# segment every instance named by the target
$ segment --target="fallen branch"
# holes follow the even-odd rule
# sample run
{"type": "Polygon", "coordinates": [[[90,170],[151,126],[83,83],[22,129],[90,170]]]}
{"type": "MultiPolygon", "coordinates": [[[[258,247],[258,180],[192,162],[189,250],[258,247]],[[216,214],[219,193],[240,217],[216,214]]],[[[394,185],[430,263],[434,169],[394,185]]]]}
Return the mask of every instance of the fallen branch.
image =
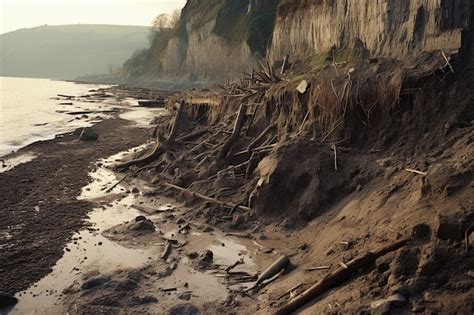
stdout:
{"type": "Polygon", "coordinates": [[[190,134],[180,137],[176,139],[176,142],[182,142],[196,139],[202,136],[208,132],[209,130],[209,128],[205,128],[198,130],[190,134]]]}
{"type": "Polygon", "coordinates": [[[169,183],[167,183],[163,184],[167,187],[169,187],[179,191],[186,192],[200,199],[224,206],[230,209],[237,208],[246,211],[251,211],[251,208],[240,205],[236,205],[232,203],[230,203],[215,199],[211,197],[195,192],[188,189],[177,186],[169,183]]]}
{"type": "Polygon", "coordinates": [[[267,135],[270,132],[275,128],[275,124],[271,124],[264,130],[262,132],[256,139],[251,142],[247,148],[247,151],[250,155],[250,153],[267,135]]]}
{"type": "Polygon", "coordinates": [[[406,168],[405,170],[409,172],[414,173],[425,176],[427,175],[427,172],[423,172],[418,170],[406,168]]]}
{"type": "Polygon", "coordinates": [[[294,286],[290,289],[284,293],[277,297],[277,300],[279,300],[285,296],[289,294],[290,294],[290,297],[292,292],[293,292],[302,286],[303,286],[303,283],[300,283],[294,286]]]}
{"type": "Polygon", "coordinates": [[[166,244],[166,245],[161,255],[161,259],[166,261],[170,254],[171,254],[172,246],[171,242],[168,241],[166,244]]]}
{"type": "Polygon", "coordinates": [[[406,245],[409,239],[405,239],[391,244],[376,251],[368,253],[362,256],[352,260],[346,264],[347,268],[341,267],[334,272],[325,277],[302,293],[277,310],[275,314],[278,315],[289,314],[294,312],[307,303],[312,300],[331,289],[342,284],[345,281],[349,279],[362,267],[373,264],[376,259],[390,252],[397,250],[406,245]]]}
{"type": "MultiPolygon", "coordinates": [[[[142,158],[136,159],[122,163],[118,164],[115,169],[122,169],[127,168],[133,165],[145,165],[157,159],[161,155],[165,152],[174,144],[179,130],[181,119],[183,113],[184,107],[184,100],[179,105],[175,120],[173,124],[172,129],[167,139],[163,141],[158,141],[152,153],[142,158]]],[[[183,140],[184,136],[180,141],[185,141],[186,139],[183,140]]]]}
{"type": "Polygon", "coordinates": [[[247,105],[245,102],[241,102],[243,103],[241,104],[235,121],[233,130],[231,135],[227,141],[225,143],[219,153],[218,158],[219,160],[225,158],[229,152],[232,148],[234,144],[237,140],[239,138],[240,132],[245,121],[246,115],[247,105]]]}
{"type": "Polygon", "coordinates": [[[149,165],[140,168],[132,173],[130,173],[125,176],[120,180],[113,185],[104,192],[108,193],[111,192],[111,191],[125,180],[133,177],[142,171],[146,169],[155,168],[153,167],[157,167],[160,165],[149,165]]]}
{"type": "Polygon", "coordinates": [[[446,65],[448,65],[450,69],[450,70],[454,75],[455,73],[455,72],[452,66],[447,57],[443,51],[441,51],[441,53],[444,58],[446,62],[446,65]]]}
{"type": "Polygon", "coordinates": [[[229,266],[225,269],[226,273],[228,273],[237,266],[244,263],[243,258],[243,256],[240,260],[236,261],[233,265],[229,266]]]}
{"type": "MultiPolygon", "coordinates": [[[[250,151],[255,152],[260,152],[269,150],[273,150],[276,146],[278,144],[274,143],[276,144],[267,145],[255,148],[254,148],[250,151]]],[[[234,154],[235,157],[248,154],[249,153],[246,149],[245,151],[241,151],[234,154]]]]}

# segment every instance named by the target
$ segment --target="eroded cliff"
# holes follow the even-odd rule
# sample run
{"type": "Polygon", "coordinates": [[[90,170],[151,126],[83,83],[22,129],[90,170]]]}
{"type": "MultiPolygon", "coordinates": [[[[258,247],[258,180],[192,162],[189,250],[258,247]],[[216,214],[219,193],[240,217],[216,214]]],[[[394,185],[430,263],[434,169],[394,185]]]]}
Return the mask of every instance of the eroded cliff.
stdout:
{"type": "MultiPolygon", "coordinates": [[[[460,52],[464,59],[473,61],[473,28],[471,14],[474,10],[474,2],[467,0],[356,0],[246,0],[242,1],[222,0],[199,1],[189,0],[184,8],[178,25],[159,51],[152,51],[145,76],[143,72],[138,75],[147,80],[190,82],[205,84],[237,79],[242,72],[250,72],[266,59],[272,64],[278,63],[288,54],[292,60],[305,60],[313,56],[333,57],[339,52],[344,52],[337,61],[346,61],[354,56],[359,57],[381,56],[401,59],[428,51],[460,52]]],[[[135,72],[130,69],[125,69],[127,74],[135,72]]]]}
{"type": "Polygon", "coordinates": [[[469,27],[471,0],[442,1],[426,0],[384,0],[380,1],[364,0],[359,1],[349,0],[321,0],[317,1],[295,0],[288,0],[280,5],[278,12],[269,53],[270,59],[274,61],[281,59],[287,54],[297,59],[329,51],[333,48],[338,49],[365,48],[370,55],[400,58],[425,51],[442,50],[448,51],[457,50],[461,47],[462,39],[462,30],[469,27]]]}

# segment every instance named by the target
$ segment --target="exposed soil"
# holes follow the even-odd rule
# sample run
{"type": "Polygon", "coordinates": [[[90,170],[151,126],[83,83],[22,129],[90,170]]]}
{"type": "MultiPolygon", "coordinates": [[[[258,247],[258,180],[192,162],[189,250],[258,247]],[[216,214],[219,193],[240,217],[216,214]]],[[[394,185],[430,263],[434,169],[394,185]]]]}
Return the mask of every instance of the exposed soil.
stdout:
{"type": "Polygon", "coordinates": [[[93,208],[90,202],[76,199],[82,189],[90,180],[88,173],[95,167],[94,162],[100,159],[141,144],[148,130],[137,128],[129,121],[116,118],[103,121],[94,126],[93,130],[99,133],[99,140],[94,142],[78,141],[79,134],[72,134],[49,141],[37,142],[19,151],[14,155],[20,155],[24,152],[33,152],[38,156],[31,161],[20,165],[0,175],[0,231],[9,232],[0,238],[0,291],[15,293],[23,290],[49,273],[56,262],[63,255],[64,247],[74,232],[83,227],[86,214],[93,208]]]}
{"type": "MultiPolygon", "coordinates": [[[[222,156],[222,152],[238,120],[242,98],[225,97],[216,105],[213,92],[206,105],[206,91],[183,96],[188,104],[179,135],[186,135],[207,126],[207,132],[192,140],[171,144],[152,162],[154,167],[141,172],[141,178],[147,180],[159,190],[190,207],[183,216],[187,222],[208,224],[217,230],[259,240],[265,246],[290,256],[293,266],[272,283],[257,291],[250,292],[252,298],[227,286],[232,303],[189,300],[197,313],[272,313],[326,275],[342,268],[356,258],[401,239],[410,238],[408,244],[351,273],[350,278],[299,308],[302,313],[440,312],[469,313],[473,310],[474,288],[471,227],[474,217],[472,171],[474,167],[473,92],[472,73],[458,69],[456,76],[444,70],[437,57],[424,56],[416,60],[402,64],[387,59],[339,66],[337,73],[330,66],[305,77],[311,78],[307,92],[298,94],[288,83],[248,83],[255,90],[264,90],[262,98],[256,97],[249,102],[240,137],[234,143],[229,153],[222,156]],[[371,80],[387,80],[387,86],[371,86],[371,80]],[[271,123],[276,127],[263,136],[258,137],[271,123]],[[218,203],[201,198],[195,192],[217,199],[218,203]],[[187,189],[178,191],[167,183],[187,189]],[[250,206],[250,212],[238,206],[250,206]],[[333,78],[331,88],[327,83],[333,78]]],[[[170,131],[173,121],[166,118],[156,121],[160,132],[170,131]]],[[[126,241],[129,226],[116,227],[117,241],[126,241]]],[[[245,86],[233,85],[225,91],[238,95],[248,93],[245,86]]],[[[133,310],[135,306],[128,304],[112,309],[120,313],[133,310]]]]}
{"type": "MultiPolygon", "coordinates": [[[[356,258],[403,239],[409,240],[403,246],[351,271],[347,277],[296,310],[304,314],[377,313],[441,313],[470,314],[474,309],[473,237],[474,101],[473,72],[460,68],[453,75],[439,56],[424,55],[413,61],[372,60],[311,70],[302,75],[309,81],[304,92],[294,90],[303,77],[290,74],[281,81],[269,70],[257,73],[244,84],[217,88],[212,91],[196,91],[171,97],[167,109],[181,119],[162,116],[156,119],[153,133],[160,141],[154,149],[151,145],[137,153],[125,155],[116,163],[124,174],[129,174],[128,191],[113,192],[106,199],[94,198],[95,209],[133,209],[141,215],[100,231],[102,237],[126,249],[142,249],[152,254],[140,268],[120,268],[107,272],[80,272],[65,292],[64,307],[71,313],[167,313],[172,314],[273,313],[323,278],[352,264],[356,258]],[[266,267],[283,253],[291,260],[272,280],[246,292],[266,267]],[[244,263],[236,266],[235,273],[226,271],[242,255],[244,263]],[[133,204],[122,207],[121,199],[133,198],[133,204]],[[165,137],[171,130],[179,131],[177,137],[165,137]],[[238,138],[232,135],[238,129],[238,138]]],[[[53,215],[42,214],[39,194],[32,192],[23,197],[5,198],[10,214],[21,205],[24,212],[40,204],[40,211],[20,214],[32,232],[24,236],[21,229],[12,237],[23,241],[23,251],[12,253],[5,262],[9,284],[16,288],[26,288],[27,280],[15,287],[14,275],[29,279],[25,267],[35,270],[39,263],[26,255],[43,256],[37,249],[55,242],[59,250],[48,253],[49,266],[61,256],[61,248],[74,230],[84,225],[82,218],[91,208],[91,203],[74,199],[88,182],[86,166],[96,159],[127,149],[145,141],[145,131],[128,132],[126,128],[113,129],[117,119],[97,125],[101,137],[96,144],[78,143],[73,136],[34,145],[38,157],[7,172],[7,186],[18,183],[18,196],[36,183],[51,197],[41,201],[48,203],[53,215]],[[34,183],[20,182],[35,162],[45,176],[34,176],[34,183]],[[71,148],[84,153],[71,156],[71,167],[58,168],[71,148]],[[69,187],[71,194],[61,193],[62,187],[69,187]]],[[[10,217],[5,217],[8,226],[16,222],[10,217]]]]}

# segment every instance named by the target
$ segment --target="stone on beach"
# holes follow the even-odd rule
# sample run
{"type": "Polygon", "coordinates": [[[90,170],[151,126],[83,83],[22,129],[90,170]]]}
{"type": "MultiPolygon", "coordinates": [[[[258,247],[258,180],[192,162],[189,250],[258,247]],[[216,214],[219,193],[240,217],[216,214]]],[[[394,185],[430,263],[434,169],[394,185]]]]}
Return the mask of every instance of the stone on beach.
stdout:
{"type": "Polygon", "coordinates": [[[0,292],[0,309],[1,309],[12,306],[18,303],[18,299],[11,295],[3,292],[0,292]]]}
{"type": "Polygon", "coordinates": [[[98,140],[99,136],[99,134],[94,131],[90,128],[83,128],[81,133],[80,136],[80,140],[85,141],[94,141],[98,140]]]}

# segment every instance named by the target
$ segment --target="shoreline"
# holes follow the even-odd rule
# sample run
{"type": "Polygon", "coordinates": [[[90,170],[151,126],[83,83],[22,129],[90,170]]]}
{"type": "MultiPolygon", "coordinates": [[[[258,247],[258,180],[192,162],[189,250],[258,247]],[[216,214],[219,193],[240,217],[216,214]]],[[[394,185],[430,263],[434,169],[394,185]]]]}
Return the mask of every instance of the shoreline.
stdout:
{"type": "Polygon", "coordinates": [[[0,267],[0,290],[13,294],[25,289],[48,274],[56,262],[63,254],[65,246],[74,233],[85,226],[87,213],[93,209],[93,204],[83,200],[77,200],[82,188],[90,182],[89,172],[95,168],[94,162],[143,143],[148,130],[137,126],[131,121],[114,117],[95,124],[92,129],[100,134],[97,142],[83,142],[78,140],[79,135],[73,132],[53,139],[34,142],[7,156],[21,155],[26,152],[33,152],[38,156],[31,161],[20,164],[0,175],[0,192],[2,208],[0,215],[0,267]]]}

